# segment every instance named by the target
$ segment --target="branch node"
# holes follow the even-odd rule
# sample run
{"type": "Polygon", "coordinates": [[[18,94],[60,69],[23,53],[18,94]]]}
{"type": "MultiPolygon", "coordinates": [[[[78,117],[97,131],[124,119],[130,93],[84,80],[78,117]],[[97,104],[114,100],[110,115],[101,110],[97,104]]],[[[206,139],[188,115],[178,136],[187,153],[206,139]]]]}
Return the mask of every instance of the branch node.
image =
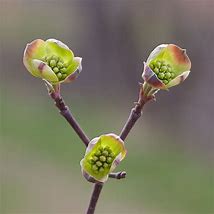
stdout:
{"type": "Polygon", "coordinates": [[[114,173],[110,173],[109,176],[110,178],[121,179],[125,178],[127,174],[125,171],[121,171],[121,172],[114,173]]]}

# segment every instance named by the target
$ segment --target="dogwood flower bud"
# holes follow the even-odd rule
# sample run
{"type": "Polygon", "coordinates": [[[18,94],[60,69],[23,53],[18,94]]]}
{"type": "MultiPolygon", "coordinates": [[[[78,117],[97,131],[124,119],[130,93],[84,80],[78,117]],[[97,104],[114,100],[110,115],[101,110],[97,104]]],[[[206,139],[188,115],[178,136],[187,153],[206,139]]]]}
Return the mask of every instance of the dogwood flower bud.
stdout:
{"type": "Polygon", "coordinates": [[[152,51],[147,60],[144,64],[144,70],[142,76],[144,80],[144,88],[147,89],[147,94],[148,92],[151,96],[151,92],[157,92],[157,90],[162,89],[166,90],[171,87],[179,84],[185,80],[189,76],[191,66],[191,62],[189,58],[186,53],[186,50],[179,47],[173,44],[163,44],[158,46],[152,51]]]}
{"type": "Polygon", "coordinates": [[[102,135],[91,140],[88,146],[84,157],[81,161],[80,163],[84,177],[89,181],[92,182],[105,182],[108,178],[109,173],[111,173],[120,162],[121,161],[125,158],[126,154],[126,150],[124,146],[124,143],[120,137],[114,134],[108,134],[106,135],[102,135]]]}
{"type": "Polygon", "coordinates": [[[27,45],[24,52],[23,61],[24,64],[27,69],[33,76],[41,78],[47,81],[52,85],[55,85],[64,82],[70,82],[75,79],[80,73],[82,68],[81,64],[82,58],[78,57],[74,57],[73,53],[65,44],[58,40],[54,39],[49,39],[45,41],[40,39],[36,39],[27,45]]]}

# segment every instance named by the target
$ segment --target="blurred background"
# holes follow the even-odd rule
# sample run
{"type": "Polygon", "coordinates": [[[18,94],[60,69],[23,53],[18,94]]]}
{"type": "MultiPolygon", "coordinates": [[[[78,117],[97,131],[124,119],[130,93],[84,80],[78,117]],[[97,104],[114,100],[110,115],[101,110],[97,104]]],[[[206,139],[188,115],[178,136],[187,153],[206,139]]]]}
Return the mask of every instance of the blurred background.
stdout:
{"type": "Polygon", "coordinates": [[[177,87],[172,88],[169,92],[161,91],[157,94],[157,102],[152,102],[146,105],[142,116],[126,140],[128,155],[117,170],[127,170],[127,179],[119,180],[109,179],[104,188],[97,207],[97,213],[108,214],[126,213],[141,214],[214,214],[214,172],[213,168],[214,146],[213,112],[214,108],[213,94],[214,26],[214,0],[153,1],[149,0],[31,0],[0,0],[0,73],[0,111],[1,124],[0,129],[0,192],[0,214],[80,214],[85,212],[93,185],[87,182],[81,176],[79,163],[85,152],[84,146],[74,132],[60,115],[48,95],[43,82],[29,74],[22,63],[23,52],[27,43],[37,38],[45,39],[54,38],[61,40],[73,50],[76,56],[83,56],[83,70],[76,82],[62,85],[62,94],[74,115],[90,138],[111,132],[119,134],[137,98],[143,63],[153,48],[162,43],[174,43],[186,49],[192,63],[192,72],[187,81],[177,87]]]}

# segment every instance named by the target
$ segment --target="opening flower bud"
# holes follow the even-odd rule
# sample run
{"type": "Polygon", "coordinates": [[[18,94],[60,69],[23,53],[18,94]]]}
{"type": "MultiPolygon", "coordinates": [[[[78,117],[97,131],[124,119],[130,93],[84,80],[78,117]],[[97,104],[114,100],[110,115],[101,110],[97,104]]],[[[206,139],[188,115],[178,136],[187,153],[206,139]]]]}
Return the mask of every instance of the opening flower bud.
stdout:
{"type": "Polygon", "coordinates": [[[23,62],[28,71],[34,76],[41,78],[47,81],[53,85],[58,84],[64,82],[70,82],[76,78],[81,71],[82,66],[81,65],[81,57],[75,57],[72,51],[64,44],[60,41],[53,39],[49,39],[45,41],[37,39],[26,45],[23,58],[23,62]]]}
{"type": "Polygon", "coordinates": [[[162,44],[164,45],[160,45],[153,50],[144,64],[144,70],[142,76],[145,82],[145,84],[143,85],[147,88],[150,87],[154,89],[165,89],[165,90],[171,87],[179,84],[185,80],[188,76],[190,72],[191,64],[191,62],[189,58],[186,53],[186,50],[182,49],[179,47],[173,44],[162,44]],[[148,86],[145,85],[146,83],[148,86]]]}
{"type": "Polygon", "coordinates": [[[126,151],[124,145],[124,143],[120,137],[114,134],[107,134],[93,139],[89,144],[86,151],[85,156],[80,162],[83,174],[86,179],[91,182],[104,182],[107,180],[109,173],[111,173],[120,162],[126,155],[126,151]]]}

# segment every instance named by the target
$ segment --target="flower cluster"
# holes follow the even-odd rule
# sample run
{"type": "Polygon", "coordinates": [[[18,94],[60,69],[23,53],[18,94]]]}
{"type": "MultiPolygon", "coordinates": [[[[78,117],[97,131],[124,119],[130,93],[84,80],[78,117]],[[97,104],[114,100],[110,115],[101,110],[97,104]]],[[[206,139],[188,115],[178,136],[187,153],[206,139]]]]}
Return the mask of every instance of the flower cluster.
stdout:
{"type": "Polygon", "coordinates": [[[110,168],[112,162],[115,157],[115,156],[110,147],[108,146],[105,147],[101,146],[100,146],[96,152],[96,153],[93,154],[90,160],[91,165],[92,169],[95,173],[102,172],[103,172],[105,168],[110,168]]]}
{"type": "Polygon", "coordinates": [[[158,60],[153,62],[148,66],[154,71],[154,72],[158,77],[161,81],[162,80],[165,85],[167,85],[175,76],[175,74],[170,64],[166,64],[162,59],[162,61],[158,60]]]}
{"type": "Polygon", "coordinates": [[[179,84],[185,80],[188,76],[190,72],[191,64],[190,60],[186,53],[186,50],[182,49],[179,47],[173,44],[165,44],[157,46],[153,51],[152,51],[147,60],[144,64],[144,70],[142,76],[144,80],[147,87],[149,86],[154,89],[165,89],[165,90],[171,87],[179,84]]]}
{"type": "Polygon", "coordinates": [[[86,151],[85,156],[80,162],[82,169],[83,174],[86,179],[91,182],[105,182],[108,178],[109,173],[113,171],[118,164],[125,158],[126,154],[126,150],[124,146],[124,143],[120,137],[114,134],[108,134],[106,135],[102,135],[91,140],[88,146],[86,151]]]}
{"type": "Polygon", "coordinates": [[[36,39],[27,45],[24,52],[23,62],[28,71],[34,76],[41,78],[49,82],[50,84],[55,85],[64,82],[70,82],[75,79],[81,71],[81,64],[82,58],[78,57],[74,57],[73,52],[62,42],[55,39],[49,39],[45,41],[40,39],[36,39]]]}

